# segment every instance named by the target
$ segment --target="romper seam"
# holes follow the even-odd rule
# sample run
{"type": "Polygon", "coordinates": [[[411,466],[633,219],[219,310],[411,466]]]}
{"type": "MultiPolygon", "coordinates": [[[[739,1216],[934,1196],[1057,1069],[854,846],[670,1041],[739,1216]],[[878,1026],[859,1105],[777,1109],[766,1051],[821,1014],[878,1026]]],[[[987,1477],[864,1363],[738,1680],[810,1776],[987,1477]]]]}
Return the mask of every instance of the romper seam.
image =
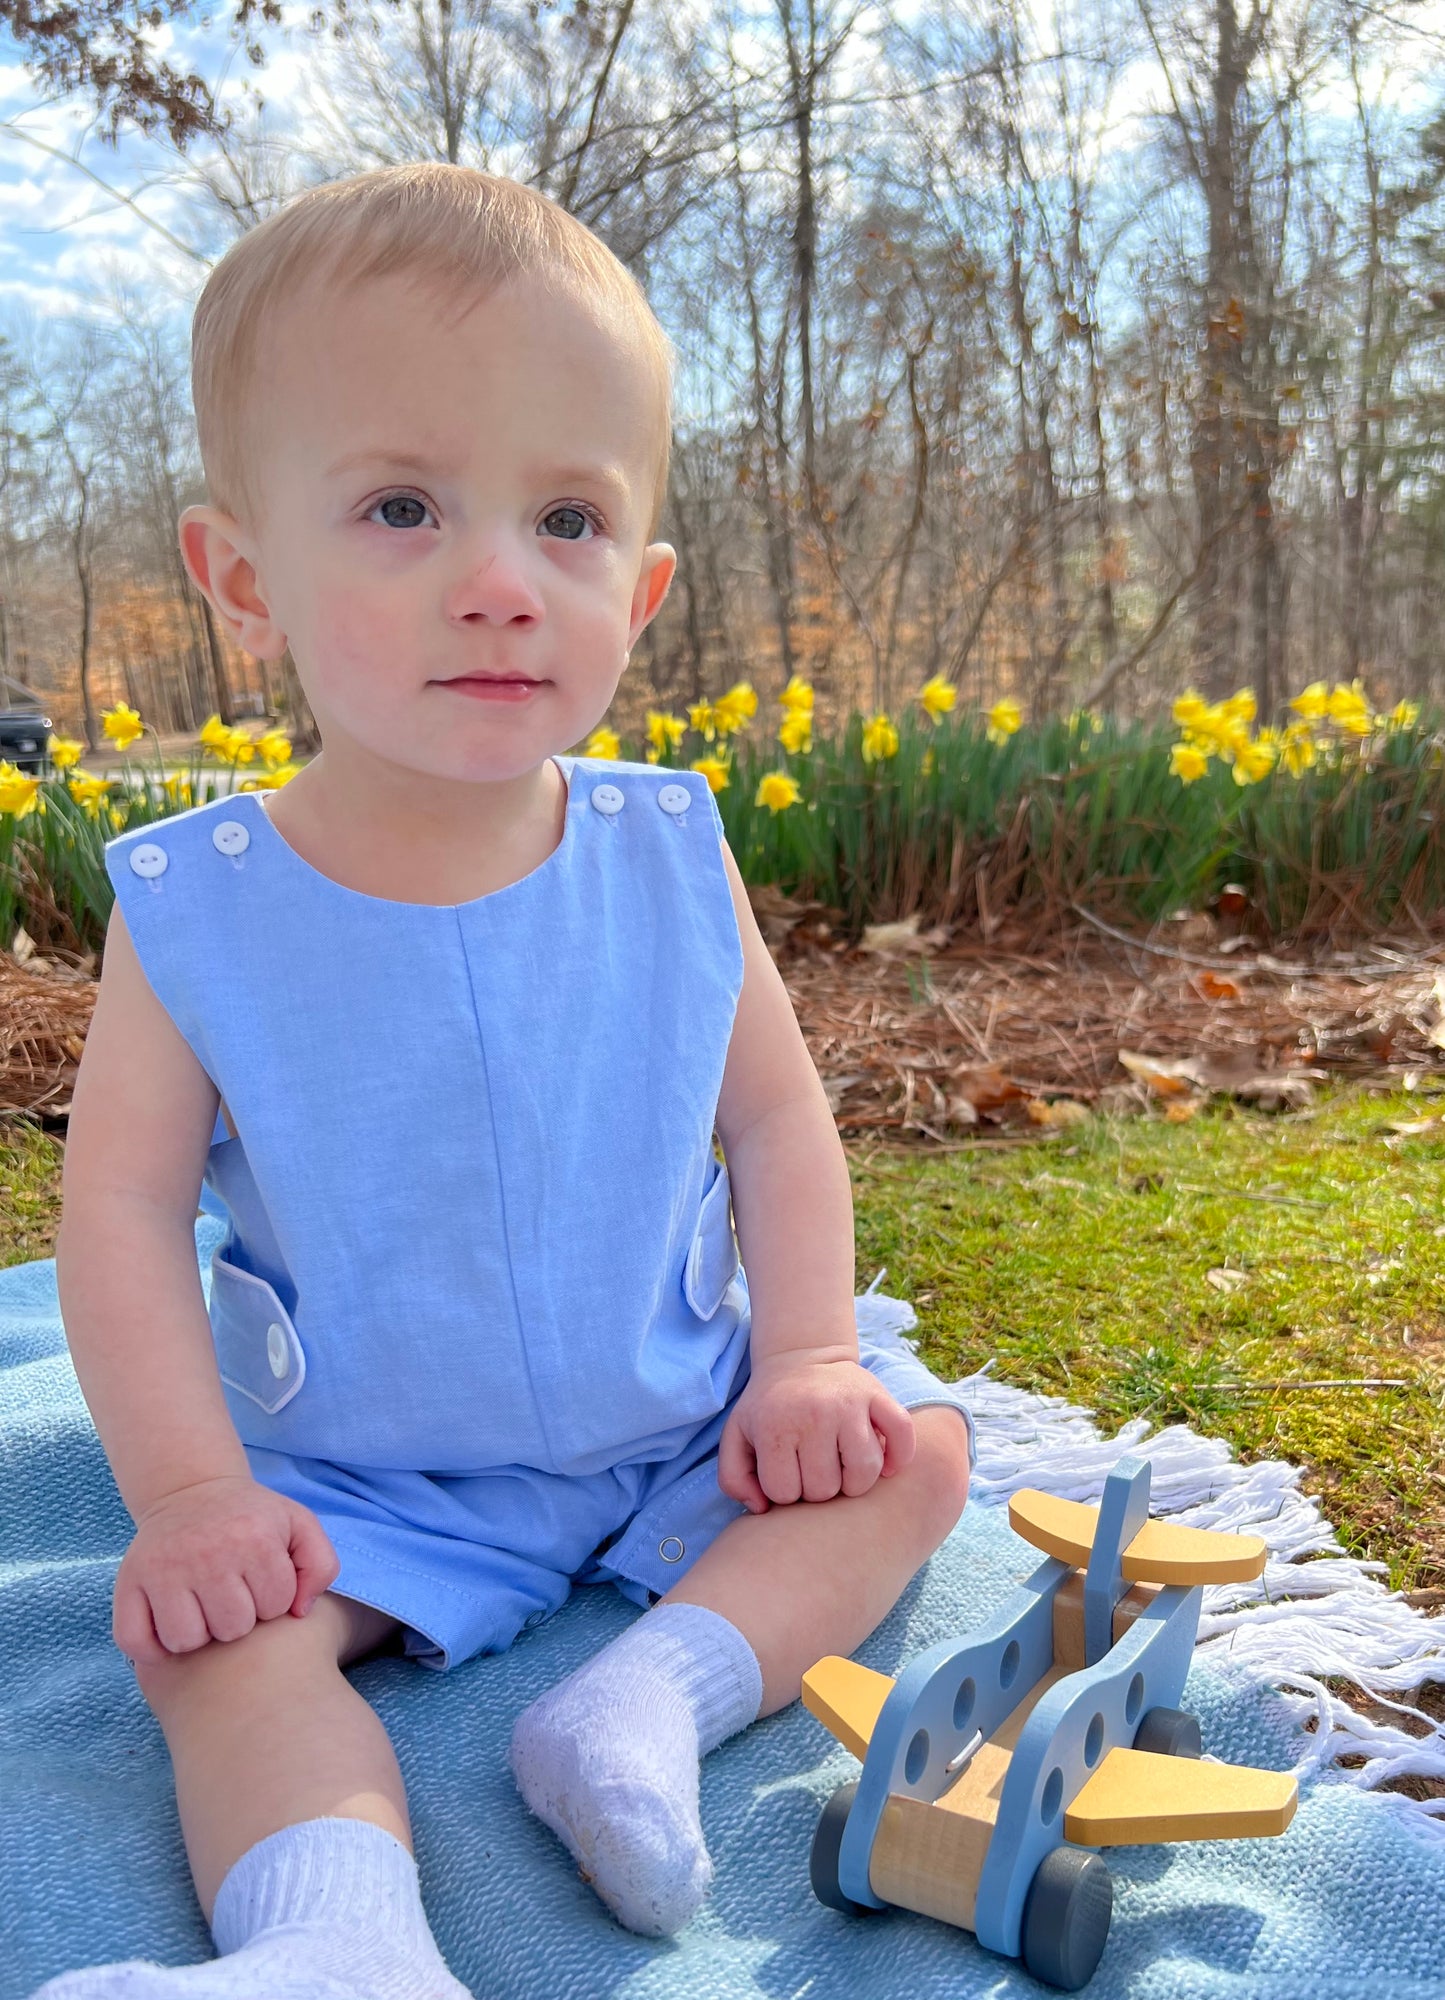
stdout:
{"type": "MultiPolygon", "coordinates": [[[[555,1466],[557,1450],[551,1431],[545,1401],[539,1395],[533,1368],[531,1344],[526,1338],[513,1249],[511,1203],[498,1136],[495,1100],[488,1049],[476,995],[472,962],[459,912],[455,918],[458,942],[466,972],[478,1045],[487,1086],[489,1127],[491,1131],[499,1200],[507,1248],[507,1270],[521,1352],[538,1428],[555,1466]]],[[[569,814],[573,809],[569,779],[569,814]]]]}

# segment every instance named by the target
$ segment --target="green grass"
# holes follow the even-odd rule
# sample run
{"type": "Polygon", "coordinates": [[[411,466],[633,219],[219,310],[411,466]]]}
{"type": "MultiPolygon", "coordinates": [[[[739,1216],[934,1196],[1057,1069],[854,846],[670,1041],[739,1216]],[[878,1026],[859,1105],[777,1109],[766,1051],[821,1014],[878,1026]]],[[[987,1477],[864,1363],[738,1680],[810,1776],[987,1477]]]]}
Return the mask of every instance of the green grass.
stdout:
{"type": "Polygon", "coordinates": [[[1177,1126],[1149,1119],[1099,1121],[1055,1141],[926,1156],[853,1150],[859,1286],[886,1265],[885,1291],[915,1302],[925,1359],[946,1377],[973,1370],[993,1356],[999,1380],[1066,1396],[1096,1412],[1106,1432],[1138,1414],[1159,1425],[1180,1421],[1227,1440],[1241,1457],[1278,1456],[1300,1464],[1350,1552],[1388,1561],[1392,1588],[1445,1583],[1445,1187],[1445,1136],[1433,1135],[1384,1144],[1386,1122],[1429,1114],[1419,1096],[1340,1095],[1306,1117],[1270,1119],[1223,1111],[1177,1126]],[[1351,1378],[1402,1380],[1401,1389],[1276,1389],[1260,1385],[1351,1378]],[[1239,1289],[1221,1293],[1206,1274],[1227,1267],[1248,1274],[1239,1289]]]}
{"type": "MultiPolygon", "coordinates": [[[[1389,1121],[1424,1118],[1434,1107],[1419,1094],[1387,1097],[1340,1092],[1305,1116],[1271,1119],[1224,1109],[1177,1126],[1150,1119],[1100,1120],[1055,1139],[930,1155],[851,1146],[860,1287],[886,1264],[885,1290],[917,1305],[925,1359],[946,1377],[974,1370],[992,1356],[1000,1380],[1065,1395],[1095,1412],[1107,1432],[1136,1414],[1159,1426],[1177,1420],[1226,1439],[1241,1457],[1278,1456],[1299,1464],[1349,1550],[1388,1562],[1392,1588],[1445,1584],[1445,1133],[1385,1142],[1389,1121]],[[1345,1378],[1400,1379],[1400,1389],[1276,1389],[1260,1385],[1345,1378]],[[1207,1282],[1211,1268],[1243,1271],[1245,1283],[1225,1294],[1207,1282]]],[[[0,1123],[0,1264],[51,1255],[60,1211],[60,1145],[23,1118],[0,1123]]]]}

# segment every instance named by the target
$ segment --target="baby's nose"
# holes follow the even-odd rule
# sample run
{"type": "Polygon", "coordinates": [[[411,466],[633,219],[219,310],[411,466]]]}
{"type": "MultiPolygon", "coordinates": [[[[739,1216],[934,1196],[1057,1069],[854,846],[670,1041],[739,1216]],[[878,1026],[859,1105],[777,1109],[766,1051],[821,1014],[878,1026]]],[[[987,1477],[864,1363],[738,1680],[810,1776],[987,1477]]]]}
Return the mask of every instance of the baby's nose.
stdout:
{"type": "Polygon", "coordinates": [[[544,613],[543,602],[526,564],[519,552],[493,548],[474,565],[453,592],[452,613],[454,617],[506,622],[516,619],[540,619],[544,613]]]}

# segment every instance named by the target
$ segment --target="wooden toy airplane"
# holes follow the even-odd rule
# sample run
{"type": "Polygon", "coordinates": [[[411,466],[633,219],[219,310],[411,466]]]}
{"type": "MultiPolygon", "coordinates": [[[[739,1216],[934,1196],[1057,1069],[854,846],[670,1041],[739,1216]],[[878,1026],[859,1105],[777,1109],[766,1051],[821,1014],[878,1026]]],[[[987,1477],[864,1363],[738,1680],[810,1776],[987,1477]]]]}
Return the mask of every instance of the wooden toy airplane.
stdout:
{"type": "Polygon", "coordinates": [[[864,1765],[860,1778],[836,1791],[822,1812],[809,1863],[814,1893],[830,1906],[858,1916],[895,1904],[970,1930],[988,1949],[1022,1960],[1034,1977],[1069,1992],[1085,1986],[1102,1956],[1112,1912],[1112,1880],[1096,1846],[1280,1834],[1294,1816],[1298,1787],[1290,1775],[1199,1760],[1202,1747],[1198,1719],[1178,1709],[1194,1645],[1205,1584],[1260,1576],[1268,1554],[1262,1539],[1191,1529],[1148,1519],[1150,1464],[1127,1457],[1110,1473],[1098,1509],[1024,1489],[1009,1501],[1010,1525],[1049,1557],[991,1619],[962,1640],[946,1640],[914,1658],[896,1680],[836,1655],[818,1661],[803,1678],[803,1702],[864,1765]]]}

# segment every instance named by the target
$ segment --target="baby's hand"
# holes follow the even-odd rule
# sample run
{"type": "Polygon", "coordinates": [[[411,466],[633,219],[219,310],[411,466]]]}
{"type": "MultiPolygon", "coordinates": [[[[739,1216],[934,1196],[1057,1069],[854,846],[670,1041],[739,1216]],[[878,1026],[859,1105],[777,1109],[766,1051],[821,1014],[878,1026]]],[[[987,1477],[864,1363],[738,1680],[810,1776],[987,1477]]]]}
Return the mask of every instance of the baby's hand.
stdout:
{"type": "Polygon", "coordinates": [[[119,1567],[114,1598],[113,1631],[118,1648],[132,1661],[150,1665],[201,1648],[211,1640],[228,1641],[245,1636],[256,1624],[288,1613],[303,1617],[338,1574],[340,1565],[323,1527],[312,1512],[246,1476],[223,1476],[186,1487],[156,1502],[140,1517],[134,1538],[119,1567]]]}
{"type": "Polygon", "coordinates": [[[729,1417],[720,1442],[718,1476],[722,1490],[757,1514],[768,1510],[769,1502],[824,1501],[840,1496],[858,1497],[909,1463],[915,1451],[913,1419],[867,1370],[851,1360],[814,1360],[804,1351],[754,1362],[750,1380],[729,1417]]]}

